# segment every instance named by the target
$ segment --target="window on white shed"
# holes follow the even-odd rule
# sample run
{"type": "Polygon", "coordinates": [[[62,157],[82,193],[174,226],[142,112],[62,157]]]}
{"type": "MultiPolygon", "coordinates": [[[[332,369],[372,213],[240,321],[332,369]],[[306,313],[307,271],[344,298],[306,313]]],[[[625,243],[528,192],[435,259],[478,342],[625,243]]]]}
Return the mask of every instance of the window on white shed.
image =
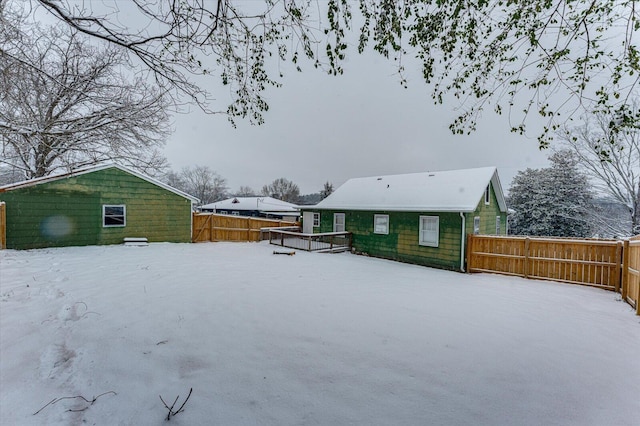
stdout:
{"type": "Polygon", "coordinates": [[[425,246],[438,247],[439,241],[439,216],[420,216],[419,237],[419,244],[425,246]]]}
{"type": "Polygon", "coordinates": [[[381,215],[377,214],[375,215],[374,216],[374,233],[379,234],[388,234],[389,232],[389,216],[387,215],[381,215]]]}
{"type": "Polygon", "coordinates": [[[102,213],[103,221],[103,227],[122,227],[126,226],[126,205],[103,205],[103,215],[102,213]]]}

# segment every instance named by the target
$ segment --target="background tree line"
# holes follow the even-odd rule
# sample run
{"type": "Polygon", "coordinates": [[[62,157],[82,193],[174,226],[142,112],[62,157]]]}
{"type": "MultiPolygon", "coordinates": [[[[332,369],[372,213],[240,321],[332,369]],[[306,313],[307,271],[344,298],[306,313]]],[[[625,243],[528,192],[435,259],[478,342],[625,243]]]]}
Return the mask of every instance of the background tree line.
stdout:
{"type": "Polygon", "coordinates": [[[551,164],[549,168],[524,170],[519,172],[513,180],[509,193],[509,223],[511,233],[524,235],[592,237],[621,237],[640,234],[640,129],[627,128],[620,131],[613,131],[611,123],[616,117],[597,114],[582,127],[566,128],[558,132],[561,147],[549,157],[551,164]]]}
{"type": "Polygon", "coordinates": [[[207,166],[196,165],[191,167],[183,167],[179,172],[171,171],[167,172],[162,178],[164,182],[173,187],[201,199],[201,205],[212,203],[232,197],[268,196],[295,204],[315,204],[328,196],[333,190],[333,184],[325,182],[323,189],[316,193],[301,195],[298,185],[286,178],[279,178],[263,186],[261,191],[257,192],[248,186],[241,186],[235,191],[230,191],[226,179],[207,166]]]}

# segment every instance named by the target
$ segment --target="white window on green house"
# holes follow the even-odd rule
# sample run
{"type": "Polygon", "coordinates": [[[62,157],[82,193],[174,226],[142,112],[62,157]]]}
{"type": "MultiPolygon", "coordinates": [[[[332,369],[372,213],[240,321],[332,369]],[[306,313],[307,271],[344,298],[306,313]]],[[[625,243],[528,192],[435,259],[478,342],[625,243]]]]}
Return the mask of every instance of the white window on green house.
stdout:
{"type": "Polygon", "coordinates": [[[480,216],[475,216],[474,219],[474,228],[473,233],[477,235],[478,234],[480,233],[480,216]]]}
{"type": "Polygon", "coordinates": [[[420,216],[419,233],[419,244],[425,246],[438,247],[439,241],[439,216],[420,216]]]}
{"type": "Polygon", "coordinates": [[[490,203],[490,185],[488,185],[485,190],[485,205],[489,205],[490,203]]]}
{"type": "Polygon", "coordinates": [[[126,226],[126,205],[103,205],[102,211],[102,215],[103,227],[122,227],[126,226]]]}
{"type": "Polygon", "coordinates": [[[320,213],[318,212],[314,212],[313,215],[313,227],[320,227],[320,213]]]}
{"type": "Polygon", "coordinates": [[[333,231],[336,232],[344,232],[345,230],[345,214],[343,213],[335,213],[334,216],[334,222],[333,231]]]}
{"type": "Polygon", "coordinates": [[[377,214],[375,215],[374,216],[374,233],[379,234],[388,234],[389,232],[389,216],[387,215],[381,215],[377,214]]]}
{"type": "Polygon", "coordinates": [[[500,235],[501,224],[501,220],[500,216],[496,216],[496,235],[500,235]]]}

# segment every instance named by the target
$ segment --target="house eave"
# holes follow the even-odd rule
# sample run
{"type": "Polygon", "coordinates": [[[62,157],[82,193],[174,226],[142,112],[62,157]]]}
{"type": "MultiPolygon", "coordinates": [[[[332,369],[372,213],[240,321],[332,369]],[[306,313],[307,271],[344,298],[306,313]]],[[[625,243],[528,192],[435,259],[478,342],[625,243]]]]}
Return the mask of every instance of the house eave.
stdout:
{"type": "Polygon", "coordinates": [[[470,213],[475,211],[475,207],[472,208],[467,206],[453,207],[416,206],[393,206],[393,207],[381,205],[377,206],[362,206],[340,205],[335,206],[301,206],[301,210],[334,210],[357,211],[374,211],[397,212],[427,212],[450,213],[470,213]]]}
{"type": "Polygon", "coordinates": [[[121,165],[113,163],[84,168],[61,174],[42,177],[6,185],[0,187],[0,193],[24,188],[37,185],[74,177],[111,168],[115,168],[130,174],[178,195],[189,200],[193,203],[199,203],[199,199],[150,177],[121,165]]]}

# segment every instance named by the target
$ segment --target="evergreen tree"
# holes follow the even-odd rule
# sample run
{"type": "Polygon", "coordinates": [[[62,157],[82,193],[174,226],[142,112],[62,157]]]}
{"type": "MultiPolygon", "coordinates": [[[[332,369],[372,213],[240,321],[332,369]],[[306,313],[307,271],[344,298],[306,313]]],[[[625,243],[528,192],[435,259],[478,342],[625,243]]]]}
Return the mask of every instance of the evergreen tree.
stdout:
{"type": "Polygon", "coordinates": [[[510,216],[510,230],[512,234],[521,235],[570,237],[586,237],[590,235],[589,214],[592,204],[592,197],[588,180],[579,170],[577,166],[577,160],[567,151],[558,151],[550,156],[551,167],[540,169],[529,169],[519,172],[512,182],[510,193],[510,208],[515,211],[510,216]]]}
{"type": "Polygon", "coordinates": [[[325,199],[326,198],[333,193],[334,189],[333,184],[328,181],[326,182],[325,183],[323,188],[320,192],[321,196],[321,199],[325,199]]]}

